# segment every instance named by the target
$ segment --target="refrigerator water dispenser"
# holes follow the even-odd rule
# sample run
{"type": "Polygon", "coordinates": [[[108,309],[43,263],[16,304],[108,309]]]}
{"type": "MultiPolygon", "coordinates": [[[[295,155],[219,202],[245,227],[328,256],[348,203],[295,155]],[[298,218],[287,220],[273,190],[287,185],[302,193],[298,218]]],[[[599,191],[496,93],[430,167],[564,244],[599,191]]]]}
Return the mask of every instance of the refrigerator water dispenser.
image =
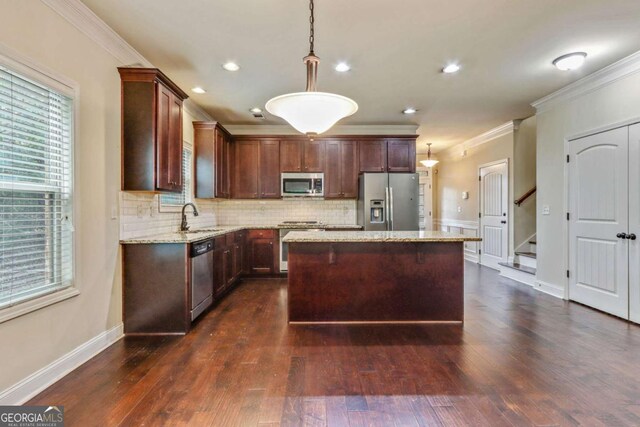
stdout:
{"type": "Polygon", "coordinates": [[[370,223],[385,223],[384,212],[384,200],[371,200],[370,202],[371,208],[370,223]]]}

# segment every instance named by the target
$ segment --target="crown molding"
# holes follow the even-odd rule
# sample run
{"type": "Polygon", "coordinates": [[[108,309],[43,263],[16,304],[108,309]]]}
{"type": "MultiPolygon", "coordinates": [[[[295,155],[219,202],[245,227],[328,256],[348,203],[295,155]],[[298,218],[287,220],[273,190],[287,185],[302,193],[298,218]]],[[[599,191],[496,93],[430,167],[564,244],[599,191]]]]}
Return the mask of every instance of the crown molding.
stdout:
{"type": "Polygon", "coordinates": [[[507,135],[515,130],[515,125],[514,121],[510,121],[503,124],[486,132],[481,134],[466,141],[459,145],[464,147],[466,149],[470,149],[488,142],[500,137],[507,135]]]}
{"type": "Polygon", "coordinates": [[[558,104],[569,101],[578,97],[595,91],[639,72],[640,70],[640,50],[604,68],[574,82],[565,87],[542,98],[530,104],[536,109],[538,113],[542,112],[558,104]]]}
{"type": "Polygon", "coordinates": [[[78,0],[43,0],[41,1],[68,21],[79,30],[111,54],[123,65],[138,65],[142,67],[154,67],[151,63],[138,52],[82,2],[78,0]]]}
{"type": "MultiPolygon", "coordinates": [[[[418,127],[417,125],[336,125],[327,132],[322,136],[339,135],[416,135],[418,127]]],[[[233,135],[301,135],[295,129],[288,125],[225,125],[223,126],[233,135]]]]}
{"type": "MultiPolygon", "coordinates": [[[[40,0],[45,4],[65,19],[80,31],[116,58],[121,65],[154,68],[154,65],[128,43],[116,32],[84,4],[79,0],[40,0]]],[[[211,116],[192,100],[186,100],[184,104],[185,109],[193,116],[205,121],[212,120],[211,116]]]]}
{"type": "Polygon", "coordinates": [[[435,157],[442,159],[460,157],[458,154],[464,152],[469,149],[474,148],[506,135],[513,133],[518,128],[520,121],[510,121],[470,139],[447,149],[441,152],[435,157]]]}
{"type": "Polygon", "coordinates": [[[214,121],[214,119],[201,107],[190,99],[188,99],[183,102],[183,107],[187,113],[196,119],[196,121],[214,121]]]}

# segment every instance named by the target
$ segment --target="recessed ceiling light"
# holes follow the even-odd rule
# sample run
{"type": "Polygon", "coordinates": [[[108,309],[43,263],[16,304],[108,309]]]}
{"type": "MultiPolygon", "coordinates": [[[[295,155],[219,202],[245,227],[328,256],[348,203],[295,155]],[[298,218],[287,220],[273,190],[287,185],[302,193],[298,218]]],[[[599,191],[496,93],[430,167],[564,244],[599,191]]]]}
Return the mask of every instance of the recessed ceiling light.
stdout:
{"type": "Polygon", "coordinates": [[[191,89],[192,91],[193,92],[199,94],[203,94],[207,92],[201,87],[195,87],[191,89]]]}
{"type": "Polygon", "coordinates": [[[262,113],[262,109],[258,108],[259,107],[254,107],[249,110],[251,113],[256,114],[262,113]]]}
{"type": "Polygon", "coordinates": [[[559,57],[554,60],[553,63],[559,70],[565,71],[574,70],[580,68],[584,63],[588,54],[584,52],[574,52],[559,57]]]}
{"type": "Polygon", "coordinates": [[[418,110],[414,108],[410,107],[402,111],[403,113],[408,115],[415,114],[418,110]]]}
{"type": "Polygon", "coordinates": [[[224,63],[222,66],[225,70],[230,71],[237,71],[241,68],[240,67],[237,63],[229,61],[229,62],[224,63]]]}
{"type": "Polygon", "coordinates": [[[442,72],[448,74],[455,73],[459,71],[461,67],[458,64],[452,63],[450,64],[449,64],[442,69],[442,72]]]}
{"type": "Polygon", "coordinates": [[[339,62],[335,67],[335,71],[340,72],[347,72],[351,70],[351,69],[350,65],[344,62],[339,62]]]}

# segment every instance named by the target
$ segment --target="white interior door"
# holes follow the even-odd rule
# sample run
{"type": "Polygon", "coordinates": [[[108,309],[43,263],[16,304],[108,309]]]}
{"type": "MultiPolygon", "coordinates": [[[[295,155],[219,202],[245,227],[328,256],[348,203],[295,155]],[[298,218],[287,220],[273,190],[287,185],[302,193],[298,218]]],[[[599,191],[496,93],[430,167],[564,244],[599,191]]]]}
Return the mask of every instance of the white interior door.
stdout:
{"type": "Polygon", "coordinates": [[[618,235],[628,233],[628,221],[629,203],[628,192],[629,168],[628,149],[629,131],[627,127],[616,129],[569,142],[569,203],[570,209],[569,232],[569,266],[570,270],[569,289],[570,299],[624,318],[628,318],[629,310],[628,275],[628,240],[618,235]]]}
{"type": "MultiPolygon", "coordinates": [[[[628,233],[631,235],[640,236],[640,123],[629,127],[629,226],[628,233]]],[[[632,322],[640,323],[640,242],[637,236],[635,240],[628,239],[629,251],[629,317],[632,322]]]]}
{"type": "Polygon", "coordinates": [[[499,263],[506,263],[508,259],[508,166],[507,161],[497,164],[480,168],[480,227],[482,240],[481,244],[480,263],[485,266],[500,270],[499,263]]]}
{"type": "Polygon", "coordinates": [[[433,193],[431,173],[431,167],[423,171],[420,171],[420,221],[421,219],[420,228],[429,231],[433,230],[433,193]]]}

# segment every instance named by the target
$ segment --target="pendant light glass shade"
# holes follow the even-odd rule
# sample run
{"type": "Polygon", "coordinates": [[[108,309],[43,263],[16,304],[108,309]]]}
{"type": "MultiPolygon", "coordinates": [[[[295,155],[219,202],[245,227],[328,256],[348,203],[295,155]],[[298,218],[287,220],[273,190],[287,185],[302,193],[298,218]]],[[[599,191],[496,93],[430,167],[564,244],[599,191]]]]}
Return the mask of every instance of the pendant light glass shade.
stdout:
{"type": "Polygon", "coordinates": [[[326,132],[341,119],[352,115],[358,111],[357,103],[346,97],[335,94],[316,91],[317,73],[320,60],[314,53],[314,0],[310,0],[310,34],[309,39],[310,47],[309,53],[303,60],[307,70],[307,84],[306,91],[281,95],[270,100],[265,104],[268,112],[285,120],[293,127],[300,132],[312,136],[326,132]]]}
{"type": "Polygon", "coordinates": [[[423,165],[428,168],[431,167],[435,166],[435,165],[440,162],[437,160],[428,159],[430,160],[424,160],[420,162],[423,165]]]}
{"type": "Polygon", "coordinates": [[[267,102],[266,107],[268,112],[285,120],[298,131],[305,134],[321,134],[328,130],[343,118],[353,115],[358,109],[357,103],[346,97],[335,94],[320,92],[299,92],[279,96],[267,102]]]}
{"type": "Polygon", "coordinates": [[[433,159],[431,159],[431,150],[430,148],[432,144],[428,142],[427,147],[428,145],[428,151],[427,156],[428,154],[427,160],[424,160],[420,162],[422,165],[428,168],[435,166],[440,161],[433,159]]]}

